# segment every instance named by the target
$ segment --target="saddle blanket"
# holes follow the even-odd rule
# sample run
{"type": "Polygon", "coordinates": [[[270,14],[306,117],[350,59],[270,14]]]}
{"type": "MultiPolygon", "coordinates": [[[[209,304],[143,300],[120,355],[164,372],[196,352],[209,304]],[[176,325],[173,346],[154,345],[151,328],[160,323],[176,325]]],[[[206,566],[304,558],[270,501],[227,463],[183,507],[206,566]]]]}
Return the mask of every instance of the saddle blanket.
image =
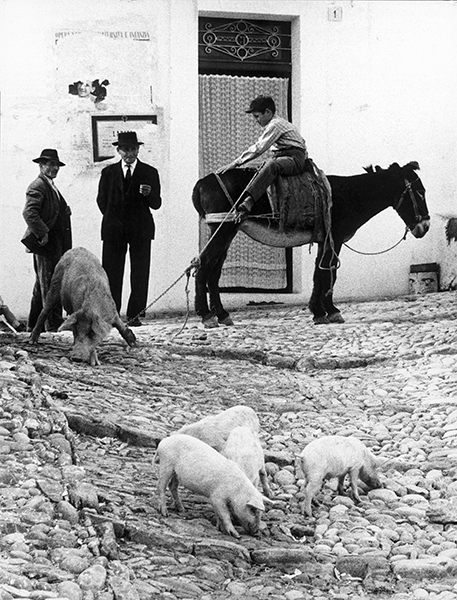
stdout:
{"type": "Polygon", "coordinates": [[[273,214],[279,215],[279,222],[278,227],[280,232],[285,232],[296,229],[312,231],[312,242],[324,241],[326,229],[329,223],[331,204],[331,189],[327,177],[309,158],[309,167],[305,173],[293,176],[279,176],[268,190],[268,196],[273,214]]]}

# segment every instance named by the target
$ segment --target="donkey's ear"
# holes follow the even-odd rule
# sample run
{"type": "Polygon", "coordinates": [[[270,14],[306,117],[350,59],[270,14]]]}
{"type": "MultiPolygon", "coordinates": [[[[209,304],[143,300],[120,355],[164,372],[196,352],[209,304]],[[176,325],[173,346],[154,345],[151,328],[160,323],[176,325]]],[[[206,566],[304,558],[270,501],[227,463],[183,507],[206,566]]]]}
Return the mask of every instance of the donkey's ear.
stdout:
{"type": "Polygon", "coordinates": [[[378,165],[375,166],[375,171],[378,172],[382,171],[383,169],[378,165]]]}
{"type": "Polygon", "coordinates": [[[398,163],[393,163],[389,166],[389,170],[391,170],[395,172],[400,172],[401,170],[401,168],[398,163]]]}
{"type": "Polygon", "coordinates": [[[420,170],[420,167],[418,162],[416,161],[411,161],[403,167],[403,169],[420,170]]]}

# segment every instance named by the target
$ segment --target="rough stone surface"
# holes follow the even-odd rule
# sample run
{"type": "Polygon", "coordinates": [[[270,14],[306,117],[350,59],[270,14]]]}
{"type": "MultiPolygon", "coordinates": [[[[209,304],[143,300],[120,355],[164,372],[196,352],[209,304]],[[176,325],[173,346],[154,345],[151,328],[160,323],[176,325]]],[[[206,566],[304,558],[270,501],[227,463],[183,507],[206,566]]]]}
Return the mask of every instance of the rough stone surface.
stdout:
{"type": "Polygon", "coordinates": [[[341,304],[345,324],[313,326],[310,314],[298,307],[274,306],[233,310],[234,326],[205,330],[193,316],[182,331],[183,316],[149,318],[136,331],[139,347],[128,350],[115,331],[100,348],[101,367],[69,362],[70,333],[44,334],[36,347],[28,344],[28,334],[0,333],[0,599],[119,600],[260,598],[273,600],[386,599],[450,600],[457,598],[457,483],[457,377],[456,292],[447,292],[380,302],[341,304]],[[170,512],[166,519],[159,514],[156,493],[157,473],[153,455],[158,441],[186,423],[237,404],[247,404],[258,412],[268,475],[275,502],[267,507],[258,537],[242,534],[238,541],[219,532],[211,505],[205,499],[180,489],[185,513],[170,512]],[[382,489],[369,491],[360,483],[361,503],[336,493],[336,481],[326,482],[317,496],[312,519],[301,515],[304,478],[294,458],[316,436],[356,435],[382,460],[382,489]]]}

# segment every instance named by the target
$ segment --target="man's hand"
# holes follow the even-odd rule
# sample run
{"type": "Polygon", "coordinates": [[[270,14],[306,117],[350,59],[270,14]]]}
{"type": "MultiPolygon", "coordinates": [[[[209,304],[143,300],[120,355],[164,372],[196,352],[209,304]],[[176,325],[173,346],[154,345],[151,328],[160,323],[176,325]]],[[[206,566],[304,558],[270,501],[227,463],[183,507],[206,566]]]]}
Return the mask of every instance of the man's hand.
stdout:
{"type": "Polygon", "coordinates": [[[230,170],[232,170],[238,167],[238,165],[234,162],[232,162],[216,170],[217,175],[218,174],[222,174],[227,171],[230,170]]]}
{"type": "Polygon", "coordinates": [[[152,188],[150,185],[146,184],[141,184],[139,188],[139,192],[144,196],[148,196],[151,192],[152,188]]]}
{"type": "Polygon", "coordinates": [[[49,239],[48,233],[45,233],[45,234],[42,238],[38,239],[38,243],[40,246],[44,246],[48,243],[49,239]]]}

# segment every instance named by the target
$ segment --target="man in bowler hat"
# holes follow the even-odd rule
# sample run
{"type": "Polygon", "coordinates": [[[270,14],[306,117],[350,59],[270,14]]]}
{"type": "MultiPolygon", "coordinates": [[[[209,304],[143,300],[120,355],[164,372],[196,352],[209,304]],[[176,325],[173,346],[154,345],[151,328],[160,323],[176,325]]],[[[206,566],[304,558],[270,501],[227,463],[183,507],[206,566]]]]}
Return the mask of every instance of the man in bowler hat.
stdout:
{"type": "MultiPolygon", "coordinates": [[[[36,278],[33,290],[30,310],[28,320],[28,331],[32,330],[42,309],[50,284],[55,267],[62,256],[72,245],[71,221],[70,219],[71,211],[62,195],[55,185],[54,180],[64,163],[60,161],[57,150],[53,149],[44,149],[38,158],[32,160],[39,165],[40,172],[38,176],[28,187],[26,191],[26,203],[22,214],[27,225],[27,229],[21,241],[33,255],[33,262],[36,278]]],[[[61,304],[51,311],[45,325],[46,331],[56,331],[63,321],[61,304]]]]}
{"type": "Polygon", "coordinates": [[[113,297],[119,312],[121,308],[122,292],[126,253],[128,247],[130,260],[130,295],[127,307],[127,316],[130,326],[138,326],[142,324],[139,317],[144,312],[147,302],[150,267],[151,243],[155,233],[155,226],[150,209],[159,209],[161,204],[159,172],[153,167],[138,160],[139,148],[143,143],[138,141],[136,132],[118,132],[118,140],[113,144],[121,158],[119,162],[105,167],[102,171],[98,190],[97,203],[103,215],[101,233],[103,243],[102,256],[102,264],[107,273],[113,297]]]}

